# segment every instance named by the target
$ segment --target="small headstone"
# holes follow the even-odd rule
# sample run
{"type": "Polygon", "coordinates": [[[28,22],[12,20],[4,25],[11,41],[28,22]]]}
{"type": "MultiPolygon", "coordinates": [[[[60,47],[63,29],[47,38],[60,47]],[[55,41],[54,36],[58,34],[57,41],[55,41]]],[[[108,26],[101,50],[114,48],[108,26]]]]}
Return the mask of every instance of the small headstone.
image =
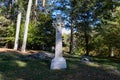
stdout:
{"type": "Polygon", "coordinates": [[[81,62],[82,60],[84,62],[85,61],[89,61],[89,59],[87,58],[82,58],[81,62]]]}
{"type": "Polygon", "coordinates": [[[92,63],[89,57],[82,57],[81,60],[81,62],[87,64],[91,64],[92,63]]]}

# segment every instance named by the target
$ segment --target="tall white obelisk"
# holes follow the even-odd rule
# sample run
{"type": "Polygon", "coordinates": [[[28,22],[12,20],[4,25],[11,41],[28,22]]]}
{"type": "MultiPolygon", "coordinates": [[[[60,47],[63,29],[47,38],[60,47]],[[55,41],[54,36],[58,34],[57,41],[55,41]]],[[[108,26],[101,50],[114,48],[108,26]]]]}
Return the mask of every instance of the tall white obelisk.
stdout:
{"type": "Polygon", "coordinates": [[[63,23],[62,22],[61,15],[59,14],[57,14],[56,22],[54,23],[53,24],[54,28],[55,26],[56,32],[56,39],[55,52],[55,56],[52,60],[50,69],[64,69],[68,66],[66,66],[66,61],[62,55],[62,29],[63,23]]]}

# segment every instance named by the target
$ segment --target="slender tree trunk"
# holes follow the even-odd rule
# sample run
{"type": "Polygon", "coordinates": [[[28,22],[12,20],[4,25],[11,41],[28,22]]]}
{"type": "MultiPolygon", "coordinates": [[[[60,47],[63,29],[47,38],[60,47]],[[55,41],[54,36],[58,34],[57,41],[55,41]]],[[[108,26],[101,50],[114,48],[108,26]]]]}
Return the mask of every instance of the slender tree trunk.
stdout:
{"type": "MultiPolygon", "coordinates": [[[[72,54],[73,50],[73,34],[74,22],[73,9],[71,12],[71,29],[70,38],[70,42],[69,53],[72,54]]],[[[71,5],[72,7],[72,4],[71,5]]]]}
{"type": "Polygon", "coordinates": [[[85,42],[86,52],[86,56],[89,56],[89,51],[88,40],[88,36],[89,35],[85,34],[85,42]]]}
{"type": "Polygon", "coordinates": [[[19,2],[17,1],[19,0],[15,0],[15,3],[19,2]]]}
{"type": "Polygon", "coordinates": [[[84,55],[89,56],[89,37],[87,32],[87,28],[85,24],[84,28],[85,26],[84,36],[85,34],[85,44],[86,54],[84,55]]]}
{"type": "Polygon", "coordinates": [[[71,20],[71,27],[70,40],[70,50],[69,48],[70,52],[69,50],[70,54],[72,54],[73,50],[73,29],[74,25],[73,27],[74,24],[72,18],[71,20]]]}
{"type": "MultiPolygon", "coordinates": [[[[86,51],[85,56],[89,56],[89,40],[88,27],[89,25],[86,21],[87,16],[84,16],[84,24],[83,25],[84,29],[84,33],[85,43],[85,47],[86,51]]],[[[85,3],[84,1],[84,7],[83,5],[84,8],[83,9],[85,10],[87,5],[86,1],[85,3]]]]}
{"type": "Polygon", "coordinates": [[[45,7],[45,0],[42,0],[42,6],[45,7]]]}
{"type": "Polygon", "coordinates": [[[7,18],[11,19],[12,13],[12,0],[9,0],[8,3],[8,7],[7,18]]]}
{"type": "Polygon", "coordinates": [[[24,34],[22,47],[21,51],[24,52],[25,52],[27,40],[28,28],[29,24],[30,14],[32,4],[32,0],[29,0],[28,5],[26,16],[25,26],[24,30],[24,34]]]}
{"type": "Polygon", "coordinates": [[[43,11],[46,12],[45,4],[45,0],[42,0],[42,3],[43,11]]]}
{"type": "Polygon", "coordinates": [[[38,0],[35,0],[34,7],[34,18],[33,18],[35,22],[36,25],[37,17],[37,12],[38,0]]]}
{"type": "Polygon", "coordinates": [[[14,50],[17,50],[18,49],[18,45],[19,41],[18,43],[19,37],[20,28],[21,18],[21,11],[18,11],[17,22],[16,29],[16,33],[14,46],[14,50]]]}
{"type": "Polygon", "coordinates": [[[8,5],[9,3],[9,12],[11,12],[12,8],[12,0],[9,0],[8,5]]]}

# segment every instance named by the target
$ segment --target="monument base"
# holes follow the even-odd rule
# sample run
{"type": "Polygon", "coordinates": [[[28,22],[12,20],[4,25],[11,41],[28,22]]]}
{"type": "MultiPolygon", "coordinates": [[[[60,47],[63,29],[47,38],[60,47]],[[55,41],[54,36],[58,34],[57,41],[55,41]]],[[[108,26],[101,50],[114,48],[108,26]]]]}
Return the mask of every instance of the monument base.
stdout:
{"type": "Polygon", "coordinates": [[[66,64],[66,60],[62,57],[56,57],[58,58],[53,58],[51,64],[50,69],[54,69],[52,70],[59,69],[63,69],[67,68],[66,64]]]}

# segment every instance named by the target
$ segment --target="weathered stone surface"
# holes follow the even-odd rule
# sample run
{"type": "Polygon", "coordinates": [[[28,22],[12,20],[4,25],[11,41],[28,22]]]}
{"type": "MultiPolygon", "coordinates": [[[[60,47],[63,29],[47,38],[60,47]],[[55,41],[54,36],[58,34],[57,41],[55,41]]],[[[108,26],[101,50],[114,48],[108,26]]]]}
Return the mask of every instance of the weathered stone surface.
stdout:
{"type": "Polygon", "coordinates": [[[60,57],[52,59],[51,67],[50,68],[55,70],[56,69],[63,69],[67,68],[66,64],[66,60],[62,57],[60,57]]]}
{"type": "Polygon", "coordinates": [[[87,58],[82,58],[81,61],[84,62],[88,62],[91,61],[87,58]]]}
{"type": "Polygon", "coordinates": [[[90,57],[86,56],[82,56],[81,58],[81,62],[87,64],[91,64],[91,60],[90,57]]]}
{"type": "Polygon", "coordinates": [[[56,19],[56,23],[54,23],[54,24],[56,31],[56,38],[55,51],[55,58],[52,59],[51,65],[50,69],[65,69],[67,67],[66,64],[66,60],[63,58],[62,53],[62,25],[61,16],[62,15],[58,14],[56,19]]]}

